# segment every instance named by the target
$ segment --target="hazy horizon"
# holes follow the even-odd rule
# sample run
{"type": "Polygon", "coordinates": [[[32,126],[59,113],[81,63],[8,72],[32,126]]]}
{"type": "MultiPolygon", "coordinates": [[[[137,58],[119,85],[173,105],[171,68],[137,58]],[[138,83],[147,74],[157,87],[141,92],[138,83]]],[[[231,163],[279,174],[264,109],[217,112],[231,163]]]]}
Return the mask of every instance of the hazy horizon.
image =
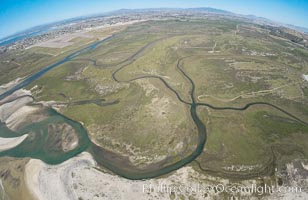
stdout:
{"type": "Polygon", "coordinates": [[[0,40],[31,28],[42,25],[78,17],[87,16],[115,11],[121,9],[138,9],[161,8],[190,8],[209,7],[229,11],[237,14],[250,15],[254,15],[258,17],[263,17],[273,21],[308,28],[308,14],[304,11],[308,9],[308,2],[302,1],[296,1],[274,0],[270,1],[246,2],[242,0],[232,1],[233,3],[224,0],[220,1],[202,1],[198,0],[187,2],[182,0],[178,1],[171,0],[163,1],[154,1],[140,2],[133,0],[123,2],[118,0],[111,2],[93,0],[86,3],[81,0],[71,1],[73,0],[68,0],[64,2],[58,1],[49,1],[41,2],[36,0],[32,1],[27,1],[15,0],[4,2],[0,9],[0,22],[4,28],[0,30],[0,40]],[[272,11],[274,8],[276,12],[272,11]],[[279,13],[278,15],[274,13],[279,13]]]}

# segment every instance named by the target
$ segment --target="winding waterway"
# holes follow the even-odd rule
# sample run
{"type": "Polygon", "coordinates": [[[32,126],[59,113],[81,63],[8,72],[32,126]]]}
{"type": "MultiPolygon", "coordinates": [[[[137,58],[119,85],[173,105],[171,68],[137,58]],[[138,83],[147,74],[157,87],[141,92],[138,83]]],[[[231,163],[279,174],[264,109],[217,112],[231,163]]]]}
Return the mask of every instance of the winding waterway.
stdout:
{"type": "MultiPolygon", "coordinates": [[[[181,62],[184,58],[178,59],[177,68],[189,82],[191,86],[190,96],[191,102],[185,101],[175,89],[174,89],[161,77],[153,75],[146,75],[123,81],[117,78],[117,73],[131,63],[135,57],[156,41],[153,41],[144,46],[126,60],[120,63],[130,62],[119,67],[112,75],[113,79],[118,82],[131,82],[139,79],[150,78],[158,79],[171,91],[176,95],[179,101],[190,107],[190,114],[197,128],[198,134],[198,142],[195,150],[186,157],[171,164],[164,162],[152,164],[145,168],[141,169],[131,164],[128,159],[120,155],[105,149],[91,142],[84,127],[79,123],[67,118],[51,109],[48,110],[49,118],[41,122],[30,124],[14,135],[22,135],[33,131],[33,137],[27,139],[15,148],[0,153],[0,156],[29,157],[40,159],[49,164],[58,164],[78,154],[83,151],[89,151],[100,165],[121,176],[130,179],[142,179],[153,178],[174,171],[195,160],[203,151],[207,136],[205,126],[198,116],[197,111],[197,106],[207,106],[213,109],[222,110],[228,109],[231,110],[245,110],[254,105],[266,105],[274,108],[307,125],[306,123],[290,113],[272,104],[264,102],[256,102],[248,104],[241,108],[223,107],[218,107],[203,103],[196,103],[194,94],[195,92],[195,85],[193,81],[180,66],[181,62]],[[67,152],[59,151],[52,151],[45,146],[48,141],[47,125],[50,123],[64,123],[70,124],[78,133],[78,138],[80,142],[77,148],[67,152]]],[[[1,100],[16,91],[28,85],[38,78],[52,69],[62,64],[71,60],[81,54],[92,50],[104,42],[114,38],[110,36],[73,53],[53,64],[30,76],[6,92],[0,95],[1,100]]],[[[3,125],[0,128],[0,136],[7,137],[10,135],[3,125]]]]}

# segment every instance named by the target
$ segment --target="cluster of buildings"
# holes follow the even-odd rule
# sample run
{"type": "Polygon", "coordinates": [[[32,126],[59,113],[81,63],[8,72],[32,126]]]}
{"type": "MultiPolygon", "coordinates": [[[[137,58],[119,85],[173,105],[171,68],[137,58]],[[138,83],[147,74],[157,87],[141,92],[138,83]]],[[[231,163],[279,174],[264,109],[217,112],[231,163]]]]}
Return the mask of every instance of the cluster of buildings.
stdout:
{"type": "Polygon", "coordinates": [[[178,19],[183,19],[188,18],[209,16],[210,14],[207,12],[184,11],[168,10],[151,10],[143,9],[141,10],[120,10],[108,15],[104,15],[87,17],[82,17],[74,19],[64,21],[44,26],[45,31],[40,30],[40,34],[30,36],[25,38],[3,46],[0,45],[0,53],[12,50],[16,50],[25,49],[38,43],[44,42],[48,40],[54,39],[62,35],[66,34],[79,32],[97,27],[107,26],[119,23],[124,23],[132,21],[141,20],[155,20],[178,19]]]}

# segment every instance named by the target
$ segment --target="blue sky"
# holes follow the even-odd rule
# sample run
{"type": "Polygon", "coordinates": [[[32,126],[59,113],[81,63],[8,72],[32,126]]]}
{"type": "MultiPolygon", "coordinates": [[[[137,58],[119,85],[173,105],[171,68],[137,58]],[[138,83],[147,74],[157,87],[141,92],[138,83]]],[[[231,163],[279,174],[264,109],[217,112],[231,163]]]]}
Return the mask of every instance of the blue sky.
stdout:
{"type": "Polygon", "coordinates": [[[0,38],[10,35],[14,33],[34,26],[74,17],[105,12],[123,8],[147,8],[170,7],[179,7],[183,8],[188,7],[212,7],[226,10],[241,14],[253,14],[257,16],[265,17],[276,21],[306,27],[308,28],[308,0],[145,0],[141,1],[135,0],[43,0],[0,0],[0,38]]]}

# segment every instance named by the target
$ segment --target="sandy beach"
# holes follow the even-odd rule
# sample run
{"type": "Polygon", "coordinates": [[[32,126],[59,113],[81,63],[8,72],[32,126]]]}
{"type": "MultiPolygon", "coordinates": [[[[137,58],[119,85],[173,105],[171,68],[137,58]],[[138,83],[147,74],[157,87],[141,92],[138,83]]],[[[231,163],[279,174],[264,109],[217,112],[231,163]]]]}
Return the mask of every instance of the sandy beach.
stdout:
{"type": "Polygon", "coordinates": [[[19,137],[9,138],[4,138],[0,137],[0,152],[10,149],[17,146],[21,143],[27,138],[28,134],[26,134],[19,137]]]}
{"type": "MultiPolygon", "coordinates": [[[[118,199],[133,200],[137,199],[141,200],[154,199],[170,199],[170,192],[150,191],[148,187],[151,185],[155,186],[164,185],[197,185],[200,177],[205,179],[209,179],[205,176],[199,174],[190,167],[185,167],[178,170],[169,176],[164,178],[145,180],[129,180],[112,174],[101,172],[94,168],[98,166],[89,153],[84,152],[77,156],[68,160],[62,164],[56,165],[48,165],[39,160],[31,159],[26,166],[25,175],[26,184],[34,197],[41,200],[56,200],[91,199],[95,200],[102,199],[118,199]]],[[[189,196],[189,191],[184,191],[183,196],[189,196]]],[[[196,197],[201,198],[203,194],[197,192],[196,197]]]]}

